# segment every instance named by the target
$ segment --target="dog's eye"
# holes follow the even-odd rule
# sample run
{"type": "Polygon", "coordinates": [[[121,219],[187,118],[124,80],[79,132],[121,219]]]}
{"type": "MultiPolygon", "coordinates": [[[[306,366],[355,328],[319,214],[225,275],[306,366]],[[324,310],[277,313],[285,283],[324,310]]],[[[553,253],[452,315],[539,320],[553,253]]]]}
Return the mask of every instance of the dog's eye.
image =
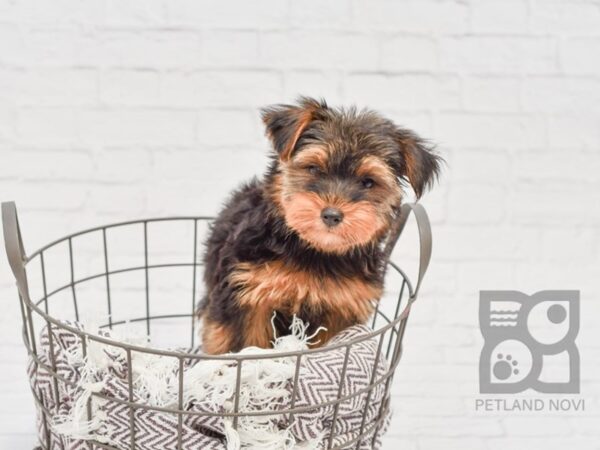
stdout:
{"type": "Polygon", "coordinates": [[[306,168],[310,174],[315,175],[319,174],[320,173],[320,169],[318,166],[314,165],[310,165],[306,168]]]}
{"type": "Polygon", "coordinates": [[[361,181],[362,186],[367,189],[368,189],[372,188],[375,184],[375,181],[371,178],[366,177],[368,178],[363,178],[361,181]]]}

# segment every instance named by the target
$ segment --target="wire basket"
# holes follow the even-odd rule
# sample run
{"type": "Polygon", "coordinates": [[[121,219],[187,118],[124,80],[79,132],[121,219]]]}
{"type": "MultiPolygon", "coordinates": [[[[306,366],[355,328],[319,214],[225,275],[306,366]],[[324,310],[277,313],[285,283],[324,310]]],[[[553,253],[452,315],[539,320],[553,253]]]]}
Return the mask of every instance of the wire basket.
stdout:
{"type": "MultiPolygon", "coordinates": [[[[54,360],[49,364],[39,358],[40,334],[44,328],[66,330],[77,336],[84,357],[90,344],[94,342],[122,349],[129,363],[137,352],[174,358],[181,367],[193,360],[225,360],[237,366],[237,377],[233,411],[221,415],[230,419],[235,430],[242,418],[253,415],[286,416],[291,419],[308,408],[294,406],[295,396],[303,359],[317,353],[345,349],[345,358],[340,379],[344,379],[348,357],[356,346],[368,339],[377,339],[377,361],[384,357],[387,364],[384,372],[374,370],[366,388],[344,394],[341,385],[334,400],[313,407],[331,406],[336,416],[342,403],[361,395],[367,408],[373,388],[384,386],[386,401],[382,402],[375,419],[367,421],[365,413],[361,422],[355,426],[353,439],[340,443],[332,429],[325,441],[328,449],[360,448],[364,440],[374,440],[389,410],[389,393],[394,372],[402,354],[402,342],[411,307],[416,298],[431,255],[431,230],[425,210],[419,204],[404,204],[388,241],[385,254],[390,254],[411,212],[415,215],[419,232],[420,248],[418,279],[414,285],[397,265],[390,261],[386,277],[386,293],[378,303],[370,322],[372,330],[369,334],[350,341],[308,350],[279,353],[277,357],[295,358],[295,373],[290,403],[274,411],[244,411],[239,409],[239,392],[242,365],[250,361],[273,356],[227,354],[212,356],[184,350],[171,350],[189,344],[191,349],[197,345],[198,330],[194,311],[202,292],[202,245],[211,217],[174,217],[131,221],[102,226],[75,233],[53,242],[27,256],[24,249],[15,204],[2,203],[2,216],[7,256],[16,280],[23,323],[22,332],[24,343],[35,370],[49,374],[54,392],[58,393],[60,384],[69,382],[58,374],[54,360]],[[88,332],[71,324],[86,318],[102,319],[98,327],[112,330],[138,328],[140,332],[152,337],[152,346],[142,346],[118,341],[114,338],[88,332]]],[[[183,408],[182,391],[186,371],[179,370],[179,400],[176,408],[158,408],[134,399],[131,378],[128,385],[129,399],[114,399],[130,410],[130,449],[145,448],[136,442],[135,410],[161,410],[177,418],[177,433],[181,431],[183,417],[195,413],[183,408]]],[[[47,450],[56,448],[50,428],[50,418],[61,407],[59,396],[52,410],[45,405],[39,392],[32,388],[40,424],[40,447],[47,450]]],[[[91,449],[117,449],[105,443],[89,440],[86,445],[91,449]]],[[[94,393],[88,401],[88,415],[92,412],[91,403],[104,397],[102,393],[94,393]]],[[[51,356],[56,344],[50,338],[51,356]]],[[[183,448],[180,440],[175,448],[183,448]]]]}

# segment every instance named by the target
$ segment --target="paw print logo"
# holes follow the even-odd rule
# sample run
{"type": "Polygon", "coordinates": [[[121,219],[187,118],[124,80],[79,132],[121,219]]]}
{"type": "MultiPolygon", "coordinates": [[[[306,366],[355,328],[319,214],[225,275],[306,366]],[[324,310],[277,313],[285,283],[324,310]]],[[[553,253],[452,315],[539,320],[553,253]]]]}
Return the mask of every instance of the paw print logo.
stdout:
{"type": "Polygon", "coordinates": [[[500,353],[497,356],[497,360],[493,367],[493,372],[495,377],[500,380],[505,380],[509,379],[513,375],[519,375],[518,362],[517,360],[512,358],[512,355],[509,354],[505,356],[500,353]]]}
{"type": "Polygon", "coordinates": [[[480,359],[480,393],[517,393],[530,388],[543,393],[579,393],[579,354],[575,342],[579,327],[579,291],[541,291],[531,296],[515,291],[481,291],[480,296],[480,328],[485,340],[480,359]]]}

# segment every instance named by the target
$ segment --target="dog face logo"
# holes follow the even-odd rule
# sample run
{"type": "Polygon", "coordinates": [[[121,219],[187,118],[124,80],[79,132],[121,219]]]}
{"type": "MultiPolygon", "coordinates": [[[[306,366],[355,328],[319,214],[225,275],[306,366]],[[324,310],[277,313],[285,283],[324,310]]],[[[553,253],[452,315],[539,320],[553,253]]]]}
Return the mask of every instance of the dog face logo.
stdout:
{"type": "Polygon", "coordinates": [[[276,155],[271,191],[274,203],[280,210],[288,226],[313,247],[324,252],[343,253],[351,248],[375,241],[386,233],[397,211],[403,194],[401,180],[408,179],[416,194],[420,196],[438,174],[440,160],[423,141],[411,132],[397,127],[390,121],[373,112],[329,108],[325,103],[302,97],[297,105],[280,105],[264,109],[263,118],[276,155]]]}
{"type": "Polygon", "coordinates": [[[542,393],[579,393],[579,354],[575,342],[579,327],[579,291],[541,291],[531,296],[515,291],[481,291],[479,317],[481,330],[485,340],[480,359],[480,393],[518,393],[530,388],[542,393]]]}

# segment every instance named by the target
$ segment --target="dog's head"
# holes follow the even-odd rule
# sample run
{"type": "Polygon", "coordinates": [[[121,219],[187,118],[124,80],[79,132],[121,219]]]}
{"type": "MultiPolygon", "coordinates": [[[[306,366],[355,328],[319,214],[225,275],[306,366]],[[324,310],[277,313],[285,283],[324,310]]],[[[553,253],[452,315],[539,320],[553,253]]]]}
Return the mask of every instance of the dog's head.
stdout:
{"type": "Polygon", "coordinates": [[[277,105],[265,108],[262,113],[267,135],[271,139],[275,152],[275,161],[270,187],[274,202],[284,218],[287,225],[314,248],[326,252],[343,253],[353,248],[376,241],[388,231],[403,196],[403,181],[408,180],[418,198],[428,188],[437,176],[441,161],[421,139],[411,131],[401,128],[374,112],[365,110],[329,108],[325,102],[303,97],[294,105],[277,105]]]}

